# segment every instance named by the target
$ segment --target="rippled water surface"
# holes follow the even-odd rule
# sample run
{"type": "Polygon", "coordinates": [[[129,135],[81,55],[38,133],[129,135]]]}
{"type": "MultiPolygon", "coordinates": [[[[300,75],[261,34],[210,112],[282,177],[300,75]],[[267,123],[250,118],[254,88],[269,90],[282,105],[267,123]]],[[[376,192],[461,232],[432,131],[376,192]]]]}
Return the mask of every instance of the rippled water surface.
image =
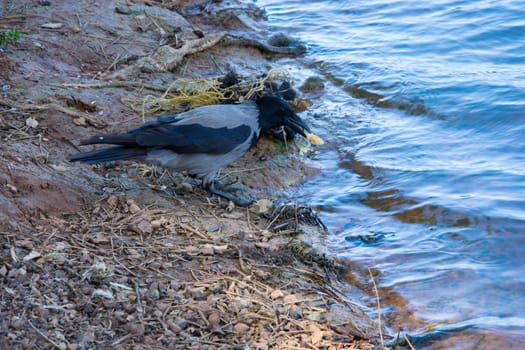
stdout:
{"type": "MultiPolygon", "coordinates": [[[[430,2],[400,1],[289,1],[263,0],[256,3],[267,10],[270,26],[297,36],[309,46],[308,57],[319,63],[312,71],[328,79],[324,93],[311,97],[316,102],[310,118],[317,131],[328,143],[318,157],[317,164],[323,168],[322,175],[301,189],[301,197],[318,208],[323,220],[334,234],[328,237],[326,244],[335,255],[379,271],[378,280],[387,318],[393,330],[409,329],[416,333],[430,324],[445,332],[440,345],[420,345],[452,348],[484,341],[490,347],[521,348],[525,334],[525,3],[521,1],[436,1],[430,2]]],[[[353,279],[370,285],[367,273],[355,272],[353,279]]],[[[293,73],[302,78],[310,72],[299,71],[293,73]]]]}

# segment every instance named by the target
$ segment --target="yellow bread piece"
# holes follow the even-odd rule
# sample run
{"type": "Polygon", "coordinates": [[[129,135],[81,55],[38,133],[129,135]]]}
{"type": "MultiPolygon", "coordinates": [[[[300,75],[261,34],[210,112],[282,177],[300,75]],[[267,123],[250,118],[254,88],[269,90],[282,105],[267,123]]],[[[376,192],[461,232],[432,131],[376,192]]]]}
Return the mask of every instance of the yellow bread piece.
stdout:
{"type": "Polygon", "coordinates": [[[324,141],[318,136],[307,132],[306,137],[312,144],[316,146],[320,146],[320,145],[324,144],[324,141]]]}

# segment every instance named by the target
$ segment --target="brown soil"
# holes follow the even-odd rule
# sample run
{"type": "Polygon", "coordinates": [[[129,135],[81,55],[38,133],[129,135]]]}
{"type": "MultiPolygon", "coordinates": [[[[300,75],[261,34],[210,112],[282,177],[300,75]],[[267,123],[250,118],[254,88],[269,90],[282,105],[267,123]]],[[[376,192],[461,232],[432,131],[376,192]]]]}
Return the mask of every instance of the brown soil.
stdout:
{"type": "MultiPolygon", "coordinates": [[[[251,5],[213,1],[156,2],[36,0],[6,1],[0,19],[0,30],[19,27],[22,39],[0,56],[0,76],[4,90],[0,99],[0,349],[282,349],[369,349],[378,338],[376,326],[344,296],[344,286],[339,283],[337,266],[302,244],[297,233],[306,230],[325,234],[320,223],[307,208],[284,207],[273,212],[264,209],[264,201],[247,209],[237,208],[217,198],[208,198],[195,181],[144,165],[125,162],[110,166],[88,166],[68,163],[64,157],[78,151],[77,140],[96,133],[123,131],[141,123],[143,118],[119,101],[122,97],[139,99],[149,94],[158,95],[177,78],[220,77],[229,65],[245,76],[257,76],[272,67],[271,56],[252,46],[227,45],[212,40],[222,33],[250,34],[250,40],[266,40],[261,11],[251,5]],[[156,55],[162,45],[168,45],[174,56],[163,66],[156,55]]],[[[316,172],[295,145],[265,139],[240,161],[221,173],[228,180],[239,178],[250,196],[275,200],[316,172]]]]}

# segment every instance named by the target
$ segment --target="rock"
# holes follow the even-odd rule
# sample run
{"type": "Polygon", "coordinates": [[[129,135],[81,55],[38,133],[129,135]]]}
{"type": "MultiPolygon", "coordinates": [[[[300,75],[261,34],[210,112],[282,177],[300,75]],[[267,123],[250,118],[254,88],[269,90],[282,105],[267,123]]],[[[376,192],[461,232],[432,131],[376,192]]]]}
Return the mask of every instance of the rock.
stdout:
{"type": "Polygon", "coordinates": [[[158,282],[153,282],[150,286],[148,290],[147,295],[150,300],[156,300],[160,299],[160,294],[158,282]]]}
{"type": "Polygon", "coordinates": [[[115,13],[119,14],[128,15],[132,13],[131,9],[128,7],[122,6],[118,6],[116,7],[115,8],[115,13]]]}
{"type": "Polygon", "coordinates": [[[151,220],[151,225],[154,229],[161,228],[163,223],[162,220],[153,220],[152,222],[151,220]]]}
{"type": "Polygon", "coordinates": [[[240,335],[246,335],[246,334],[250,328],[249,326],[243,323],[238,323],[234,326],[233,330],[235,334],[240,335]]]}
{"type": "Polygon", "coordinates": [[[127,323],[125,329],[129,332],[134,336],[138,337],[142,337],[143,336],[145,332],[145,328],[144,324],[140,323],[127,323]]]}
{"type": "Polygon", "coordinates": [[[176,323],[173,320],[170,319],[166,320],[166,324],[170,330],[174,333],[179,333],[184,329],[181,327],[176,323]]]}
{"type": "Polygon", "coordinates": [[[179,184],[175,187],[175,191],[179,193],[191,193],[193,190],[193,186],[190,184],[186,182],[184,182],[179,184]]]}
{"type": "Polygon", "coordinates": [[[206,299],[206,295],[204,292],[204,288],[202,287],[199,287],[195,288],[189,289],[189,296],[197,300],[204,300],[206,299]]]}
{"type": "Polygon", "coordinates": [[[305,82],[303,84],[299,89],[304,92],[322,90],[324,89],[324,83],[323,79],[317,76],[313,76],[308,78],[307,78],[305,82]]]}
{"type": "Polygon", "coordinates": [[[219,223],[216,223],[212,224],[206,229],[208,233],[209,232],[214,232],[218,231],[221,227],[221,224],[219,223]]]}
{"type": "Polygon", "coordinates": [[[215,312],[213,313],[211,313],[208,317],[208,321],[212,326],[214,325],[218,325],[220,322],[220,317],[217,312],[216,314],[215,312]]]}
{"type": "Polygon", "coordinates": [[[135,203],[133,203],[128,206],[129,211],[131,214],[135,214],[139,212],[142,209],[135,203]]]}
{"type": "Polygon", "coordinates": [[[148,221],[144,219],[138,222],[135,227],[138,232],[144,234],[149,234],[153,233],[153,228],[152,224],[148,221]]]}
{"type": "Polygon", "coordinates": [[[270,294],[270,298],[273,300],[280,298],[284,296],[284,294],[281,290],[277,289],[271,292],[273,293],[270,294]]]}
{"type": "Polygon", "coordinates": [[[279,47],[286,47],[296,43],[295,39],[283,33],[277,33],[273,35],[268,39],[268,43],[271,45],[279,47]]]}

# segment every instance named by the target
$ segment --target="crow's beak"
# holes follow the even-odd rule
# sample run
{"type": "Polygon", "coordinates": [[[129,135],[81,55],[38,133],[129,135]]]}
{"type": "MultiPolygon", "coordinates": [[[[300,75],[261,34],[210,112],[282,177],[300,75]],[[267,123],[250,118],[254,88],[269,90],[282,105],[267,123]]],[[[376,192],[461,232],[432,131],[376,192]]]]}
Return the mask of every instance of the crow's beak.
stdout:
{"type": "Polygon", "coordinates": [[[310,129],[308,126],[299,116],[294,113],[291,117],[287,118],[285,122],[285,126],[289,127],[292,130],[298,133],[304,137],[306,137],[306,135],[305,131],[309,133],[311,133],[310,129]]]}

